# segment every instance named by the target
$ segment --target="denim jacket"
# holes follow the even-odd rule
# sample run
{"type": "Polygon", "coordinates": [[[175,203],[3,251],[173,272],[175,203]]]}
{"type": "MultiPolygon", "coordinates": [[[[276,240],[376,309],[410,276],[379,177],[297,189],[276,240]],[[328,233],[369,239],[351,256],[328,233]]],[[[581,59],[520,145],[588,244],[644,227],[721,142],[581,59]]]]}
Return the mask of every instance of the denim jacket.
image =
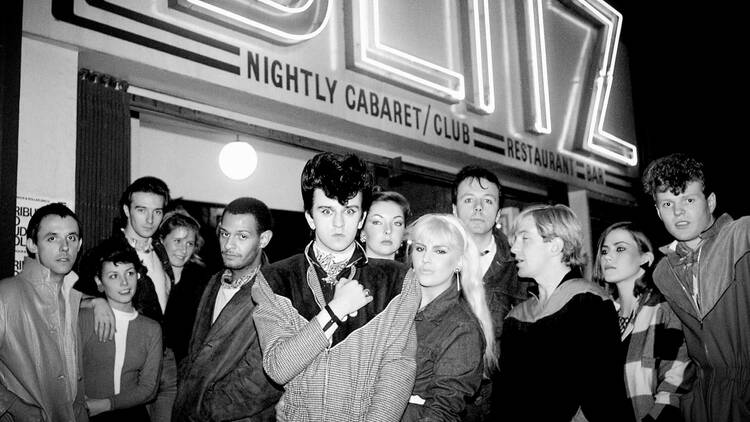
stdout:
{"type": "Polygon", "coordinates": [[[484,368],[483,359],[485,341],[480,324],[474,315],[468,303],[461,295],[454,281],[450,287],[417,313],[415,320],[417,333],[418,349],[416,357],[417,363],[417,373],[412,398],[401,421],[460,421],[467,402],[479,389],[484,368]],[[425,401],[422,405],[417,404],[414,395],[425,401]]]}

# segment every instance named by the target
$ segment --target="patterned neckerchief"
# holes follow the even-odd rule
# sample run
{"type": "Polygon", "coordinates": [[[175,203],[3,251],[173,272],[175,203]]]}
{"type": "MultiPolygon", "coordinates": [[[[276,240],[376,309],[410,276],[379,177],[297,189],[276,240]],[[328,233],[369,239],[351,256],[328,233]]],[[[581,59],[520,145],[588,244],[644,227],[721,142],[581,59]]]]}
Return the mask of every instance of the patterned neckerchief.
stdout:
{"type": "Polygon", "coordinates": [[[336,278],[341,271],[347,266],[354,252],[354,248],[347,252],[337,254],[333,253],[328,253],[322,250],[313,242],[313,251],[317,262],[326,275],[323,280],[329,284],[336,284],[337,280],[336,278]]]}
{"type": "Polygon", "coordinates": [[[221,280],[222,283],[220,287],[230,289],[228,288],[237,289],[243,286],[253,279],[259,270],[260,266],[259,264],[249,273],[233,281],[232,280],[232,271],[227,269],[222,275],[221,280]]]}

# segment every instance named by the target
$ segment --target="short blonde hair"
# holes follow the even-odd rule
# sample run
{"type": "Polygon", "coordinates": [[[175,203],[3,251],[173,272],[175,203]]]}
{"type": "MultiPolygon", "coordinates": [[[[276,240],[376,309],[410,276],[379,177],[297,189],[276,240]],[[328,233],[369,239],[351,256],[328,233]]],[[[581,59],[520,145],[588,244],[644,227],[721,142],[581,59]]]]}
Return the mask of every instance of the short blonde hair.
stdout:
{"type": "Polygon", "coordinates": [[[552,205],[535,205],[525,208],[516,218],[512,232],[514,237],[519,222],[526,217],[532,217],[541,237],[546,241],[550,241],[555,238],[560,238],[563,242],[562,263],[572,267],[583,267],[586,263],[586,257],[583,248],[583,233],[581,225],[575,213],[567,206],[560,204],[552,205]]]}

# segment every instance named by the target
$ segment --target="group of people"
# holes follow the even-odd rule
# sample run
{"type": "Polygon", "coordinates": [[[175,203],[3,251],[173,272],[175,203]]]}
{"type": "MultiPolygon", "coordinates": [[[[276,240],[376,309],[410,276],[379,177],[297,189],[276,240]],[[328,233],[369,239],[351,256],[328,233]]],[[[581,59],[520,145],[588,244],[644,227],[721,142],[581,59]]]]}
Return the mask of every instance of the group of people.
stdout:
{"type": "Polygon", "coordinates": [[[78,278],[72,270],[83,240],[77,215],[60,203],[39,208],[28,223],[28,256],[19,275],[0,281],[0,420],[88,421],[459,421],[507,420],[552,421],[750,421],[750,253],[750,218],[715,217],[716,198],[699,161],[679,153],[653,161],[644,171],[643,184],[673,241],[657,255],[644,231],[632,222],[615,222],[600,235],[592,265],[593,281],[582,276],[586,262],[582,226],[571,209],[561,204],[534,205],[520,211],[506,237],[500,229],[502,186],[496,175],[478,166],[466,166],[456,175],[452,191],[453,213],[428,213],[412,221],[408,200],[395,191],[376,191],[365,163],[356,156],[320,153],[307,162],[300,176],[304,213],[313,237],[301,253],[270,263],[263,251],[273,239],[273,213],[259,198],[241,197],[225,206],[216,231],[224,268],[211,276],[197,254],[203,241],[199,222],[182,209],[171,210],[168,185],[150,175],[134,181],[121,196],[122,230],[88,251],[81,259],[78,278]]]}

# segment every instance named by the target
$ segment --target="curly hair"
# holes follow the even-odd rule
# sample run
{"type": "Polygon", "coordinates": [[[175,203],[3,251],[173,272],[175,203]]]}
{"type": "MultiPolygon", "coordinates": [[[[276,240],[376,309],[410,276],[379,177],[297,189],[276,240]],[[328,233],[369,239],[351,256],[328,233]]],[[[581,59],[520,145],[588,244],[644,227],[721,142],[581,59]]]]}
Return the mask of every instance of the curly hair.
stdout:
{"type": "Polygon", "coordinates": [[[688,184],[695,181],[702,183],[704,193],[711,193],[709,188],[704,171],[704,164],[690,155],[682,153],[674,153],[655,160],[650,163],[645,170],[642,177],[643,192],[655,199],[657,193],[662,193],[668,191],[675,195],[679,195],[686,190],[688,184]]]}
{"type": "Polygon", "coordinates": [[[316,155],[305,164],[301,177],[301,188],[305,212],[311,211],[313,204],[313,196],[315,189],[322,189],[326,197],[335,199],[343,205],[358,194],[362,192],[362,210],[368,210],[371,201],[372,191],[372,177],[364,161],[353,154],[342,155],[328,152],[324,152],[316,155]]]}

